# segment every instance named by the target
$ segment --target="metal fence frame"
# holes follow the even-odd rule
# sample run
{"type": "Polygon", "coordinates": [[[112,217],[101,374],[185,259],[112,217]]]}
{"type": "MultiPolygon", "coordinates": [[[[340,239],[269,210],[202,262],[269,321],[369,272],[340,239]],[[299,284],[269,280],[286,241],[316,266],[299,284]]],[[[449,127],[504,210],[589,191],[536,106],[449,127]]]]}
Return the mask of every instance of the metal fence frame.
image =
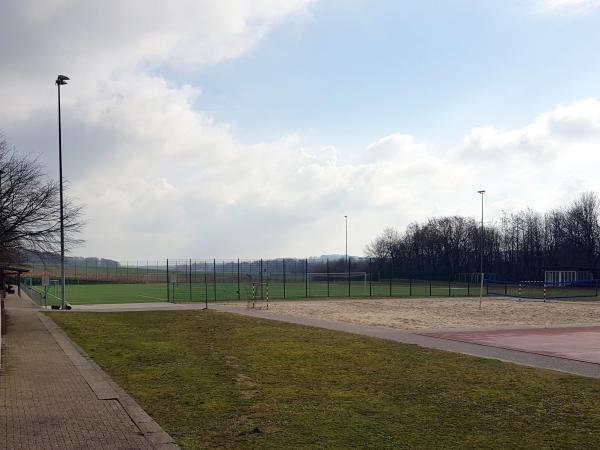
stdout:
{"type": "MultiPolygon", "coordinates": [[[[118,285],[127,290],[127,285],[138,285],[143,292],[142,285],[153,285],[152,299],[173,302],[207,302],[245,300],[249,299],[251,283],[256,283],[261,286],[260,296],[264,296],[263,287],[268,282],[270,299],[278,299],[399,297],[459,297],[479,295],[478,285],[467,281],[456,281],[452,275],[445,280],[420,280],[403,276],[396,272],[397,265],[390,259],[361,258],[303,259],[288,258],[268,259],[168,259],[153,261],[126,261],[121,263],[113,261],[78,262],[68,261],[65,267],[67,286],[79,285],[108,286],[118,285]],[[332,279],[331,273],[348,273],[347,280],[332,279]],[[365,281],[353,278],[353,274],[365,274],[365,281]],[[310,279],[320,273],[322,282],[310,279]]],[[[29,264],[33,286],[39,286],[42,275],[57,279],[60,269],[56,262],[37,262],[29,264]]],[[[76,302],[84,300],[76,295],[67,299],[76,302]]]]}

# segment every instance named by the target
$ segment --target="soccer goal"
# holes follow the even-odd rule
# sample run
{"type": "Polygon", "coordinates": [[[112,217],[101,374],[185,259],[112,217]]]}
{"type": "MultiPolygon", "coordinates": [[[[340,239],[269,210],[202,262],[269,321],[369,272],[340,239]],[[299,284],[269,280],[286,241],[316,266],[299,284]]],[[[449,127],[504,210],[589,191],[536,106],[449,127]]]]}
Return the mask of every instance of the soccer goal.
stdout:
{"type": "Polygon", "coordinates": [[[316,272],[314,273],[308,273],[307,275],[309,280],[316,283],[327,282],[331,284],[347,284],[348,282],[357,283],[355,282],[362,283],[366,288],[367,284],[367,272],[346,272],[330,273],[316,272]]]}
{"type": "Polygon", "coordinates": [[[252,282],[250,295],[247,301],[247,308],[252,309],[269,309],[269,282],[252,282]]]}

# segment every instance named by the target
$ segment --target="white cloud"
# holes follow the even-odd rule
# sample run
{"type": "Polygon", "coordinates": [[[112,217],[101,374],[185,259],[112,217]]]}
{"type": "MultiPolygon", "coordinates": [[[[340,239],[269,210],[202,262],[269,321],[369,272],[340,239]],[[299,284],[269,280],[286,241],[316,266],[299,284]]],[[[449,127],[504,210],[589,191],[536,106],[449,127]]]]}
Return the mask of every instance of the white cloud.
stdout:
{"type": "Polygon", "coordinates": [[[207,67],[248,52],[275,26],[293,17],[306,16],[313,0],[240,0],[236,1],[204,0],[190,0],[168,1],[153,0],[88,2],[76,0],[56,0],[45,2],[34,0],[11,0],[0,3],[0,41],[11,44],[2,46],[3,71],[0,75],[0,93],[4,101],[11,104],[13,108],[0,110],[0,121],[25,120],[33,113],[52,103],[53,95],[48,88],[59,70],[74,79],[70,89],[72,97],[85,98],[101,97],[103,87],[125,76],[147,73],[161,67],[188,71],[207,67]]]}
{"type": "Polygon", "coordinates": [[[0,122],[6,135],[19,137],[22,151],[37,151],[50,145],[51,158],[55,158],[55,89],[51,84],[59,69],[72,77],[64,96],[66,172],[73,182],[73,192],[86,206],[86,246],[77,253],[118,258],[307,256],[311,254],[340,252],[344,248],[343,215],[350,215],[350,253],[360,253],[368,241],[384,226],[405,224],[439,214],[478,214],[477,188],[488,189],[490,217],[507,207],[553,207],[557,198],[594,187],[600,140],[600,101],[594,98],[559,106],[519,129],[503,130],[490,126],[473,129],[456,150],[438,149],[409,134],[396,133],[376,139],[355,162],[349,162],[342,151],[331,146],[308,148],[300,135],[291,134],[265,142],[241,142],[229,128],[198,109],[202,102],[201,86],[177,85],[157,73],[156,67],[168,66],[179,73],[201,69],[251,51],[270,29],[294,17],[309,14],[310,0],[183,1],[179,2],[83,2],[54,0],[40,8],[37,1],[5,2],[0,7],[0,39],[14,43],[2,49],[3,70],[0,76],[0,122]]]}
{"type": "Polygon", "coordinates": [[[538,10],[542,12],[562,12],[581,13],[596,8],[600,6],[600,0],[538,0],[537,5],[538,10]]]}
{"type": "Polygon", "coordinates": [[[596,153],[595,148],[600,142],[600,101],[595,98],[589,98],[566,105],[559,105],[552,111],[542,114],[530,124],[520,129],[500,130],[492,126],[479,127],[474,129],[464,138],[462,147],[454,154],[458,157],[470,160],[484,160],[496,162],[501,159],[511,159],[515,161],[527,161],[545,165],[549,160],[572,157],[574,148],[579,157],[590,157],[596,153]]]}

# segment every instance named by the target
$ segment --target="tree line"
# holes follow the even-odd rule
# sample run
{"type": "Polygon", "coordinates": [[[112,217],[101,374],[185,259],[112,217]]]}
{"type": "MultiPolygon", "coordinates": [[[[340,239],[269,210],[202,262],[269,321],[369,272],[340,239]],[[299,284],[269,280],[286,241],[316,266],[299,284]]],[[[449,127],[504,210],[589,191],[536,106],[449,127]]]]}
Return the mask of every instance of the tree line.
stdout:
{"type": "Polygon", "coordinates": [[[574,267],[590,270],[597,278],[600,259],[600,200],[594,192],[585,192],[569,205],[543,213],[528,209],[514,213],[505,212],[497,223],[485,224],[482,234],[480,222],[473,218],[458,216],[432,218],[423,223],[412,223],[402,231],[392,227],[387,228],[365,247],[367,255],[379,261],[391,261],[384,265],[393,276],[426,279],[452,279],[465,278],[480,271],[480,255],[483,251],[483,269],[487,277],[503,280],[541,280],[545,268],[574,267]]]}

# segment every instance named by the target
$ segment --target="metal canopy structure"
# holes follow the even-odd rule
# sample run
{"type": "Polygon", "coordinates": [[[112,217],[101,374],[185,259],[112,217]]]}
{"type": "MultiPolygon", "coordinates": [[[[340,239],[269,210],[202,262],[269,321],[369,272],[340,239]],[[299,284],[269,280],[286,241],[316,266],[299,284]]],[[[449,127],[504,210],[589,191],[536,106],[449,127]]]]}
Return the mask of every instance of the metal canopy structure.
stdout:
{"type": "Polygon", "coordinates": [[[7,281],[8,276],[17,276],[17,283],[18,295],[21,296],[20,289],[20,279],[22,274],[30,271],[31,270],[22,267],[12,266],[6,266],[0,265],[0,295],[3,300],[7,292],[5,292],[7,281]]]}

